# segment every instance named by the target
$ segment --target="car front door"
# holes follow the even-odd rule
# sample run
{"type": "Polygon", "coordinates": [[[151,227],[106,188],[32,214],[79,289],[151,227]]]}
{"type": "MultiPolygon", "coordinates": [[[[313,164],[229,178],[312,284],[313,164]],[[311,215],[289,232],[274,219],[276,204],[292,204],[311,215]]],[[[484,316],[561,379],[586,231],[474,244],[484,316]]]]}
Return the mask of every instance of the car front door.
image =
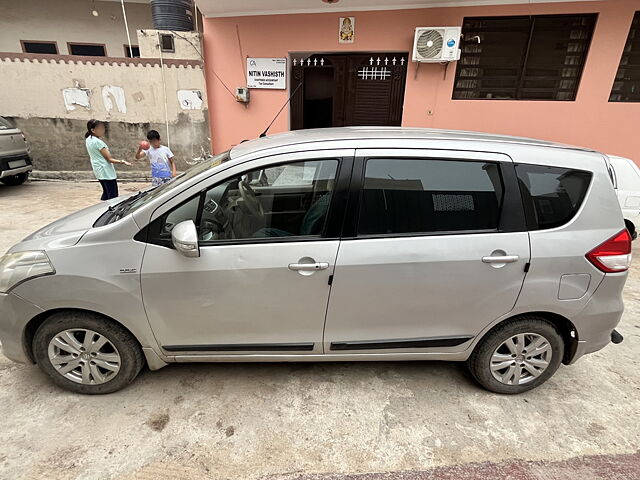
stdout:
{"type": "Polygon", "coordinates": [[[234,167],[218,174],[208,187],[201,187],[169,209],[160,208],[149,226],[149,242],[143,260],[141,278],[145,309],[157,340],[168,355],[309,354],[322,353],[322,335],[330,286],[329,278],[333,273],[339,242],[339,234],[353,158],[352,149],[317,153],[279,155],[234,167]],[[191,258],[182,255],[171,246],[171,229],[184,220],[193,220],[198,230],[200,257],[191,258]]]}
{"type": "Polygon", "coordinates": [[[403,150],[357,150],[353,182],[359,190],[359,211],[352,214],[353,231],[345,233],[338,256],[325,329],[325,352],[330,353],[425,353],[437,348],[439,353],[460,351],[486,326],[511,310],[516,302],[530,257],[528,234],[525,229],[521,202],[512,160],[506,155],[475,152],[403,150]]]}

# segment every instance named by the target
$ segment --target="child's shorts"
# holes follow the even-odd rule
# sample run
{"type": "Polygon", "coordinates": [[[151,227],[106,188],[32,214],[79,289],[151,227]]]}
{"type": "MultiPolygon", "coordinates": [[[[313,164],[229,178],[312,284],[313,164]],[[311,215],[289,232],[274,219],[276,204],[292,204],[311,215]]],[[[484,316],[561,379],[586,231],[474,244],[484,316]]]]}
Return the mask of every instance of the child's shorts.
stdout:
{"type": "Polygon", "coordinates": [[[156,187],[157,186],[170,182],[172,179],[172,177],[152,177],[152,186],[156,187]]]}

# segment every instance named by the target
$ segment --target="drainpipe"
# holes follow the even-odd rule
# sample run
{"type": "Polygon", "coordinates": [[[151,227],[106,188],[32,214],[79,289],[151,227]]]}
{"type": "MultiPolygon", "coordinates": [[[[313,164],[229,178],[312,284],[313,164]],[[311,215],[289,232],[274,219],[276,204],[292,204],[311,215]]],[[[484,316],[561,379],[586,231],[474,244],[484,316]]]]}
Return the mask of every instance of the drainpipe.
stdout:
{"type": "Polygon", "coordinates": [[[129,29],[127,20],[125,7],[124,2],[124,0],[121,0],[121,4],[126,31],[128,42],[130,57],[133,58],[132,46],[131,41],[129,29]]]}
{"type": "Polygon", "coordinates": [[[163,60],[162,45],[160,39],[160,34],[161,33],[157,32],[158,47],[160,52],[161,73],[162,79],[163,88],[164,96],[164,106],[165,118],[166,134],[167,146],[171,149],[171,143],[170,138],[168,116],[167,97],[165,76],[163,60]]]}

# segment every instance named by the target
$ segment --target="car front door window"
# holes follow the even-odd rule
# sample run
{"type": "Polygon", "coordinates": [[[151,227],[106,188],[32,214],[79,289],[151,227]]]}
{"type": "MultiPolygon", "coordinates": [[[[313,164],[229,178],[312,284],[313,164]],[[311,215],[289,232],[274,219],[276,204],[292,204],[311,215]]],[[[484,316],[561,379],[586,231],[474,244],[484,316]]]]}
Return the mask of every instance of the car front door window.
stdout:
{"type": "Polygon", "coordinates": [[[306,237],[320,237],[323,233],[330,205],[338,167],[338,159],[328,159],[287,163],[249,171],[215,185],[202,194],[189,200],[163,216],[161,220],[160,236],[166,243],[170,238],[173,227],[182,221],[191,220],[196,224],[201,244],[246,240],[306,237]]]}

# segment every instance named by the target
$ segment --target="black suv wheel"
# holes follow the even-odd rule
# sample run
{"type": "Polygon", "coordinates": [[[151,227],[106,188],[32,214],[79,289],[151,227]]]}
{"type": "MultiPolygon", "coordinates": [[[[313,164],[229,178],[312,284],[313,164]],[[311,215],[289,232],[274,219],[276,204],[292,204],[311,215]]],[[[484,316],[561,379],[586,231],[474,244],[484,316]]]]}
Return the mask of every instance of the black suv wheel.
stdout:
{"type": "Polygon", "coordinates": [[[16,175],[10,176],[0,179],[0,182],[8,186],[16,186],[22,184],[28,179],[29,174],[30,173],[26,172],[25,173],[21,173],[16,175]]]}

